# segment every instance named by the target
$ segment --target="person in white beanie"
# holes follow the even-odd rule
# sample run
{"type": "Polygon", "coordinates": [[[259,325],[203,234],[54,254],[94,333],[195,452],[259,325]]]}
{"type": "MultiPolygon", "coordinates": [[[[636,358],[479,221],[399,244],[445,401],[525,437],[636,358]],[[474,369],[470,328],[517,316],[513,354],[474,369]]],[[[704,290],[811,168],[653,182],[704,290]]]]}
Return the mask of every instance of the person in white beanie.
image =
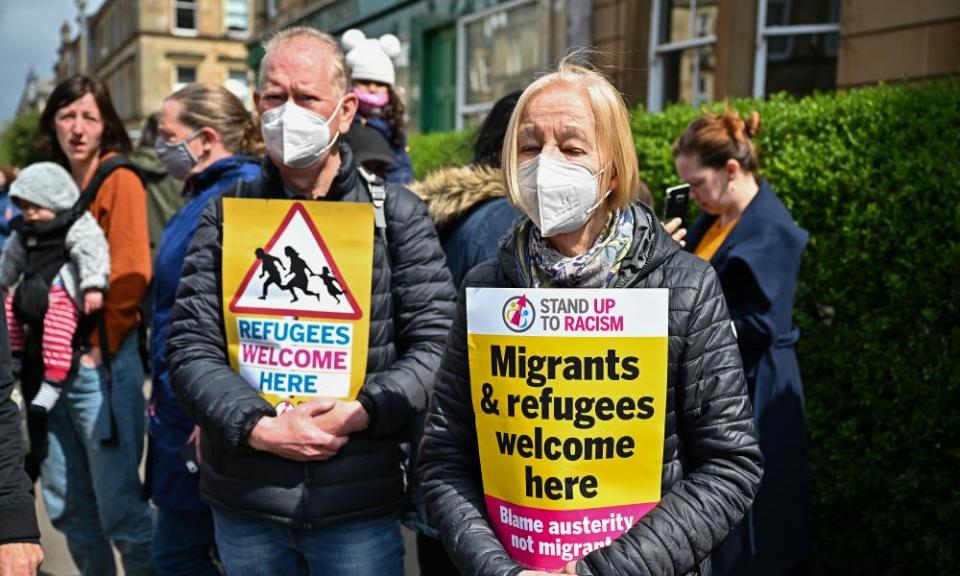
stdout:
{"type": "Polygon", "coordinates": [[[412,164],[407,147],[407,138],[405,132],[405,106],[395,88],[395,70],[392,60],[401,54],[401,43],[394,34],[386,34],[378,38],[368,38],[359,29],[350,29],[342,35],[341,42],[346,53],[345,58],[351,69],[352,91],[359,100],[358,112],[353,124],[359,123],[373,128],[379,132],[390,146],[394,164],[385,171],[385,182],[407,184],[414,180],[412,164]]]}
{"type": "Polygon", "coordinates": [[[59,399],[62,386],[71,372],[73,360],[73,342],[81,314],[90,314],[102,308],[110,270],[110,256],[106,237],[90,213],[85,209],[78,218],[73,208],[81,195],[72,176],[57,163],[41,162],[25,167],[10,188],[10,199],[23,213],[12,224],[13,231],[0,256],[0,289],[5,293],[16,284],[15,292],[4,299],[14,370],[29,346],[42,345],[43,381],[29,408],[48,412],[59,399]]]}

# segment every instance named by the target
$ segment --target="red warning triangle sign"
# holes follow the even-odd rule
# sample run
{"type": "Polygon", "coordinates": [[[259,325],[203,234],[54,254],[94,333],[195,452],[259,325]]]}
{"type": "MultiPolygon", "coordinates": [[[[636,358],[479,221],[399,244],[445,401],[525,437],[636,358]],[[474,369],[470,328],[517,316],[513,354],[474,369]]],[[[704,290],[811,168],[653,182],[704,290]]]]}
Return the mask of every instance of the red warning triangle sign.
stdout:
{"type": "Polygon", "coordinates": [[[304,206],[298,202],[293,205],[268,243],[250,255],[254,261],[228,306],[231,312],[271,315],[356,320],[362,317],[362,312],[331,254],[304,206]]]}

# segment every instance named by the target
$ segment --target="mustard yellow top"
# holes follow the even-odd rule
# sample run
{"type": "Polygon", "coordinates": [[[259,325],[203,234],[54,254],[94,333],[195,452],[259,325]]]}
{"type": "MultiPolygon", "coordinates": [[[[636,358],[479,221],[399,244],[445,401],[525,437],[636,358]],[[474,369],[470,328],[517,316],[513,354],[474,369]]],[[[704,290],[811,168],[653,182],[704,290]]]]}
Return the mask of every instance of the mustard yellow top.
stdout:
{"type": "Polygon", "coordinates": [[[725,226],[721,227],[719,216],[705,234],[694,251],[695,255],[705,260],[710,261],[724,242],[739,220],[739,218],[732,221],[725,226]]]}

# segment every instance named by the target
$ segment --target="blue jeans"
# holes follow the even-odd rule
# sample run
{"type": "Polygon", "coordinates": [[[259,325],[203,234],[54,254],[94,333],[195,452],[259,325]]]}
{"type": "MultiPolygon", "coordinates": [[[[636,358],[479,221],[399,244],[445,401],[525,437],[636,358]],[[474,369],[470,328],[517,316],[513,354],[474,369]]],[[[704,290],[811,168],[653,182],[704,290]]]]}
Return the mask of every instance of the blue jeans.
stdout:
{"type": "Polygon", "coordinates": [[[328,576],[404,576],[404,548],[398,515],[394,515],[368,520],[340,522],[328,527],[309,529],[294,529],[271,521],[213,507],[217,545],[226,573],[232,576],[328,576]]]}
{"type": "Polygon", "coordinates": [[[42,465],[43,495],[52,524],[65,535],[72,558],[84,576],[114,576],[116,569],[111,542],[118,547],[126,576],[151,575],[150,554],[152,524],[148,504],[141,498],[142,487],[138,469],[143,450],[145,415],[143,392],[143,374],[137,350],[137,336],[135,332],[126,338],[112,362],[112,396],[109,400],[117,428],[118,443],[111,446],[103,446],[99,440],[109,434],[109,418],[103,369],[80,366],[76,375],[65,385],[63,394],[48,416],[49,453],[42,465]]]}
{"type": "Polygon", "coordinates": [[[184,511],[158,507],[153,543],[152,556],[156,576],[219,576],[220,572],[215,565],[211,555],[215,550],[213,518],[210,511],[184,511]]]}

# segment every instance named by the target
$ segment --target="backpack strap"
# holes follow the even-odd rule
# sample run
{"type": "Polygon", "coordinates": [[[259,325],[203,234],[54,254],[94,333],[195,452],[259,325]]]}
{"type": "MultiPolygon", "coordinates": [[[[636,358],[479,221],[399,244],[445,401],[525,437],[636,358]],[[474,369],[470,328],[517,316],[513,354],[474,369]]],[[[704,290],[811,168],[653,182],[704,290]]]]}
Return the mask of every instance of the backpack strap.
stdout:
{"type": "Polygon", "coordinates": [[[385,213],[386,187],[384,181],[379,177],[371,173],[361,166],[358,166],[357,170],[361,176],[366,182],[370,193],[374,210],[374,221],[376,229],[385,231],[387,227],[385,213]]]}
{"type": "MultiPolygon", "coordinates": [[[[79,218],[88,210],[104,182],[114,171],[120,168],[126,168],[135,173],[143,183],[143,175],[134,163],[122,155],[116,155],[101,162],[89,184],[82,192],[72,210],[74,218],[79,218]]],[[[104,382],[108,399],[112,397],[113,377],[111,366],[113,358],[110,349],[110,344],[105,321],[105,316],[101,310],[95,317],[97,333],[101,343],[102,364],[105,374],[104,382]]],[[[108,411],[109,429],[104,437],[100,437],[100,443],[105,446],[115,446],[118,442],[116,418],[111,407],[108,411]]]]}
{"type": "MultiPolygon", "coordinates": [[[[98,336],[101,344],[102,366],[104,370],[105,377],[103,381],[105,385],[107,398],[112,398],[113,394],[113,383],[112,363],[113,357],[109,347],[109,336],[107,331],[105,314],[101,311],[97,315],[96,319],[98,336]]],[[[109,406],[108,411],[109,427],[105,436],[101,436],[99,440],[102,446],[115,446],[119,443],[117,423],[112,406],[109,406]]]]}
{"type": "Polygon", "coordinates": [[[366,181],[368,190],[371,196],[371,200],[374,210],[374,216],[375,232],[382,240],[388,268],[392,269],[392,259],[390,253],[390,249],[387,232],[387,223],[385,213],[386,187],[384,181],[361,166],[358,166],[357,169],[362,178],[366,181]]]}
{"type": "Polygon", "coordinates": [[[89,209],[90,204],[92,203],[105,180],[116,170],[120,168],[126,168],[132,171],[143,181],[143,177],[138,167],[126,157],[121,155],[116,155],[107,159],[100,163],[93,177],[88,185],[82,192],[77,202],[74,207],[76,215],[79,216],[89,209]]]}

